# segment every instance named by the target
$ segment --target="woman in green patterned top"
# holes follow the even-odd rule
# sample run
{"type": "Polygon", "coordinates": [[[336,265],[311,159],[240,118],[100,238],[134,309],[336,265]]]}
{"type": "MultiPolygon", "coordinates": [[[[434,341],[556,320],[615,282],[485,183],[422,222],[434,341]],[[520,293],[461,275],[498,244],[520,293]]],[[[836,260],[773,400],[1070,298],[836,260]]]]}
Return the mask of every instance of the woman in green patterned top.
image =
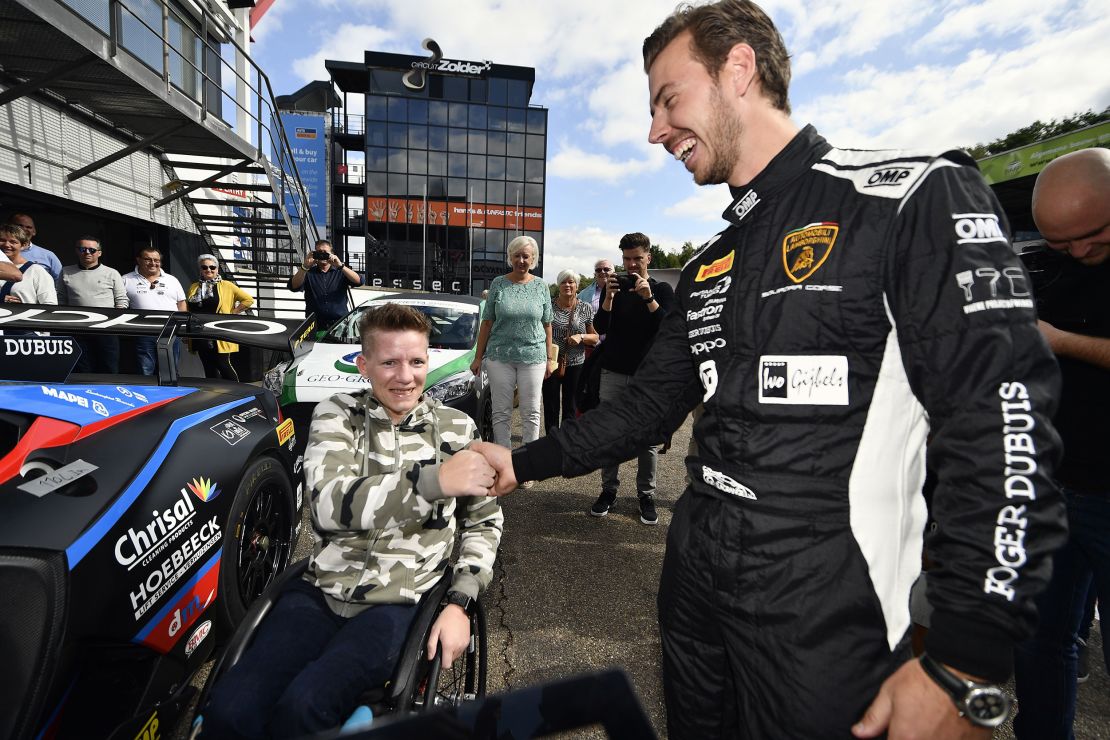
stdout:
{"type": "Polygon", "coordinates": [[[508,247],[508,262],[512,269],[508,274],[494,279],[490,287],[482,318],[472,371],[479,374],[484,359],[491,392],[494,439],[497,444],[510,447],[510,428],[514,391],[519,389],[519,400],[524,444],[539,437],[542,381],[549,375],[548,362],[553,353],[551,328],[552,308],[549,290],[544,281],[528,271],[535,265],[538,249],[536,241],[527,235],[512,239],[508,247]]]}

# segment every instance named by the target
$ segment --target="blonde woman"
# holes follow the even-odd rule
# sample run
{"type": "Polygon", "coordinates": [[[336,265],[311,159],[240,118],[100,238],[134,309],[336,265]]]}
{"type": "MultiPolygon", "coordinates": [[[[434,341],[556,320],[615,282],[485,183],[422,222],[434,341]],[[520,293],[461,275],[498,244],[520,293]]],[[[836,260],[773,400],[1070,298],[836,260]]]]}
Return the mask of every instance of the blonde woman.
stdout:
{"type": "MultiPolygon", "coordinates": [[[[240,314],[254,304],[254,299],[232,281],[221,279],[217,258],[211,254],[202,254],[198,259],[199,280],[190,286],[186,301],[189,311],[197,313],[208,313],[240,314]]],[[[238,377],[230,361],[230,354],[238,351],[238,345],[231,341],[190,340],[190,351],[197,353],[204,367],[206,377],[237,381],[238,377]]]]}
{"type": "Polygon", "coordinates": [[[594,347],[600,339],[593,326],[594,311],[589,302],[578,298],[578,274],[572,270],[562,270],[557,277],[558,292],[553,304],[552,336],[554,345],[558,348],[559,365],[557,371],[543,382],[543,397],[545,428],[550,430],[576,414],[575,393],[585,358],[586,347],[594,347]]]}

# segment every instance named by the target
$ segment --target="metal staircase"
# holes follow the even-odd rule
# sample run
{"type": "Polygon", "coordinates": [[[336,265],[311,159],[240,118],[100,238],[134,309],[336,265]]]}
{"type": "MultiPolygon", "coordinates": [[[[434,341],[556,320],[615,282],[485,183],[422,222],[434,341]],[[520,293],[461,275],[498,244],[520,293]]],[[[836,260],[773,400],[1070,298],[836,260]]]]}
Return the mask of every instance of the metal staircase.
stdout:
{"type": "Polygon", "coordinates": [[[303,304],[282,307],[274,295],[317,238],[317,231],[268,78],[245,51],[249,31],[223,3],[198,3],[169,0],[0,0],[0,78],[8,88],[0,93],[0,107],[25,95],[34,95],[109,133],[121,143],[120,150],[65,173],[70,183],[142,149],[157,156],[167,177],[161,193],[152,194],[152,211],[182,199],[198,231],[238,282],[254,285],[260,314],[303,309],[303,304]]]}

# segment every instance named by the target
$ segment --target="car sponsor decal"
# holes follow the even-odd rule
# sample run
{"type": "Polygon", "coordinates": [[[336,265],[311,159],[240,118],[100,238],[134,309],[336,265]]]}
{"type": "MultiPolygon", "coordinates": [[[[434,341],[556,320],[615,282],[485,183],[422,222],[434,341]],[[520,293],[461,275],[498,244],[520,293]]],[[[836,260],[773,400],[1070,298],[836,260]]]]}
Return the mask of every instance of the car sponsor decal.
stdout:
{"type": "Polygon", "coordinates": [[[161,738],[160,727],[160,722],[157,711],[154,711],[147,721],[135,736],[134,740],[158,740],[161,738]]]}
{"type": "Polygon", "coordinates": [[[200,623],[186,641],[185,648],[186,657],[190,657],[196,649],[210,633],[212,628],[212,620],[206,620],[200,623]]]}
{"type": "Polygon", "coordinates": [[[234,414],[232,414],[231,419],[239,423],[244,423],[250,419],[264,414],[263,410],[256,406],[245,411],[234,414]]]}
{"type": "Polygon", "coordinates": [[[294,423],[292,417],[282,422],[276,429],[279,445],[283,445],[295,436],[294,423]]]}
{"type": "Polygon", "coordinates": [[[180,436],[186,431],[214,417],[223,415],[243,404],[244,399],[240,398],[175,420],[170,425],[163,438],[146,463],[107,511],[88,528],[66,551],[69,567],[72,571],[132,506],[164,463],[180,436]]]}
{"type": "Polygon", "coordinates": [[[179,589],[131,641],[146,645],[160,652],[168,652],[188,631],[215,599],[219,584],[219,569],[221,556],[219,551],[203,564],[193,577],[179,589]]]}
{"type": "Polygon", "coordinates": [[[114,553],[117,563],[126,566],[129,572],[137,566],[147,566],[180,537],[182,533],[192,525],[196,509],[193,499],[183,486],[172,505],[160,511],[154,510],[149,521],[138,528],[130,528],[118,537],[114,545],[114,553]]]}
{"type": "Polygon", "coordinates": [[[783,265],[787,275],[794,283],[801,283],[814,274],[825,262],[832,250],[837,238],[839,230],[838,224],[830,222],[811,223],[786,234],[782,246],[783,265]]]}
{"type": "Polygon", "coordinates": [[[198,498],[206,504],[220,495],[221,491],[217,485],[209,479],[202,478],[195,478],[187,484],[188,489],[198,498]]]}
{"type": "Polygon", "coordinates": [[[98,469],[96,465],[81,460],[77,460],[60,468],[44,474],[18,486],[19,489],[27,492],[37,497],[41,497],[65,486],[98,469]]]}
{"type": "Polygon", "coordinates": [[[250,435],[250,431],[243,426],[232,419],[225,419],[210,428],[213,432],[231,446],[233,446],[243,439],[250,435]]]}
{"type": "Polygon", "coordinates": [[[127,414],[133,416],[136,412],[180,398],[194,392],[195,388],[175,387],[143,386],[139,389],[128,389],[128,394],[122,393],[119,386],[99,385],[72,385],[60,384],[23,384],[0,387],[0,409],[64,420],[84,426],[102,422],[127,414]],[[144,400],[139,400],[136,393],[141,394],[144,400]]]}
{"type": "Polygon", "coordinates": [[[759,403],[768,404],[799,405],[847,405],[849,401],[848,394],[848,357],[841,356],[761,355],[757,378],[759,403]]]}
{"type": "MultiPolygon", "coordinates": [[[[182,537],[177,546],[162,557],[156,568],[147,573],[129,593],[129,602],[136,622],[163,598],[184,575],[188,573],[201,560],[204,555],[222,540],[222,532],[216,516],[214,515],[201,523],[188,538],[182,537]]],[[[156,622],[164,617],[165,607],[154,620],[156,622]]]]}
{"type": "Polygon", "coordinates": [[[356,363],[357,358],[361,353],[361,349],[343,356],[335,361],[334,367],[341,372],[348,373],[359,373],[356,363]]]}
{"type": "Polygon", "coordinates": [[[730,271],[734,263],[735,249],[723,257],[707,265],[700,265],[694,280],[698,283],[721,275],[730,271]]]}

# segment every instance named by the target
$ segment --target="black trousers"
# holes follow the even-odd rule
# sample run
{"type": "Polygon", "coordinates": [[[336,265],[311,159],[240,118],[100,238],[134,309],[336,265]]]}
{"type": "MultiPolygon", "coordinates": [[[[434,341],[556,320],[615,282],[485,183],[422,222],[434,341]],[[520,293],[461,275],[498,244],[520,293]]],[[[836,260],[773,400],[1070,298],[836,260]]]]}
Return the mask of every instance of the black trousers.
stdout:
{"type": "Polygon", "coordinates": [[[239,380],[237,373],[231,364],[231,353],[218,353],[215,342],[210,340],[201,340],[197,349],[197,353],[202,363],[207,378],[218,378],[235,381],[239,380]]]}
{"type": "Polygon", "coordinates": [[[575,395],[583,364],[572,366],[566,366],[564,375],[560,378],[555,372],[542,383],[542,399],[544,410],[544,425],[546,431],[558,427],[563,420],[574,418],[576,413],[575,400],[575,395]]]}
{"type": "Polygon", "coordinates": [[[93,335],[77,335],[75,338],[80,348],[82,353],[74,368],[74,372],[81,373],[98,373],[119,374],[119,338],[115,336],[93,335]]]}

